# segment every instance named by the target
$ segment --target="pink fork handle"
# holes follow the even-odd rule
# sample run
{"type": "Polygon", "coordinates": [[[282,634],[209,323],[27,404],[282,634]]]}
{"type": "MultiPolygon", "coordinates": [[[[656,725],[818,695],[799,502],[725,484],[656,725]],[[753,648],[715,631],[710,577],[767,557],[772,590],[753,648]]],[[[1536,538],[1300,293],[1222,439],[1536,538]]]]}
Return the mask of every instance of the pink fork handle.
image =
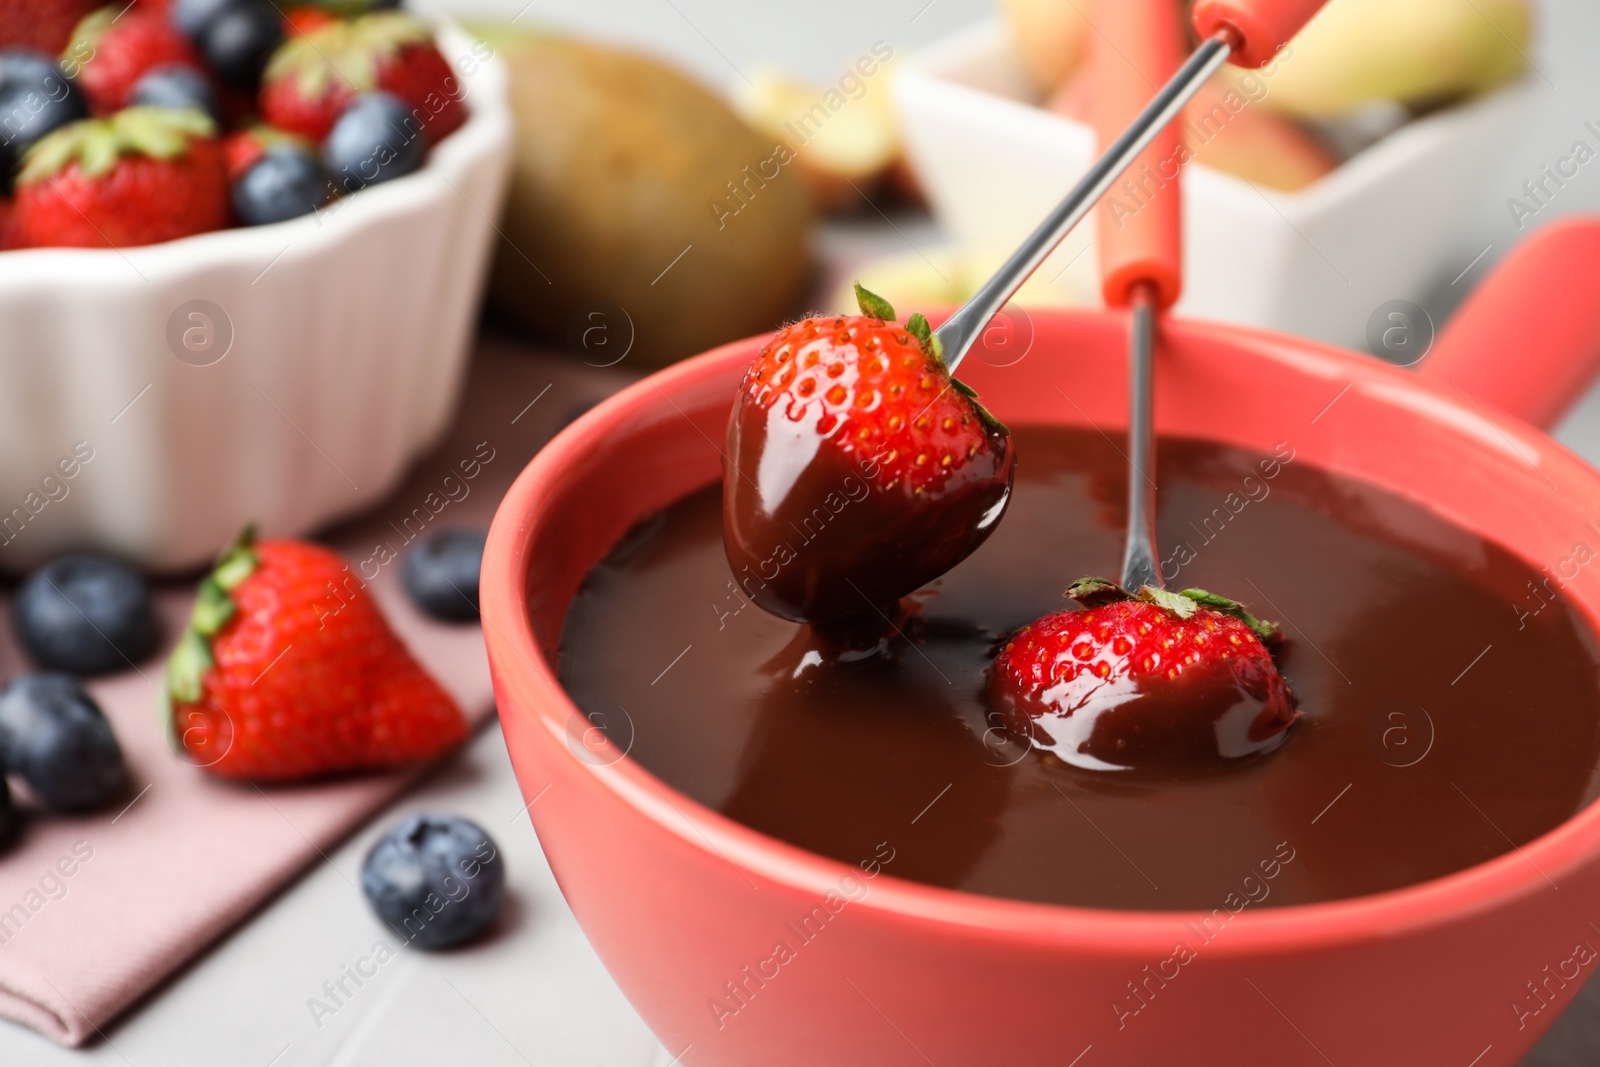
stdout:
{"type": "Polygon", "coordinates": [[[1228,35],[1233,48],[1229,61],[1242,67],[1255,68],[1266,64],[1325,4],[1327,0],[1196,0],[1192,16],[1194,27],[1203,40],[1222,32],[1228,35]]]}
{"type": "MultiPolygon", "coordinates": [[[[1181,293],[1181,201],[1179,185],[1179,130],[1174,122],[1161,131],[1100,203],[1097,216],[1103,296],[1108,306],[1125,307],[1132,303],[1134,289],[1142,285],[1152,288],[1158,310],[1170,307],[1181,293]]],[[[1174,0],[1100,0],[1094,7],[1096,34],[1091,37],[1090,56],[1095,125],[1102,151],[1114,142],[1148,104],[1154,88],[1167,82],[1184,60],[1182,25],[1174,0]]]]}
{"type": "Polygon", "coordinates": [[[1475,290],[1451,320],[1418,372],[1543,428],[1551,426],[1576,402],[1600,370],[1600,216],[1576,216],[1545,227],[1513,250],[1475,290]]]}

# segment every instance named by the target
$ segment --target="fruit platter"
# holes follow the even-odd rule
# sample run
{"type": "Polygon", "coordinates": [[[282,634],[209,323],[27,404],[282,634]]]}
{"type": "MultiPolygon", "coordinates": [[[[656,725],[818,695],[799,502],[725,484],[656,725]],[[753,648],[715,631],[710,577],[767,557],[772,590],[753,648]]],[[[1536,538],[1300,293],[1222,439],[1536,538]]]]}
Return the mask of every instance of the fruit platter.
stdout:
{"type": "Polygon", "coordinates": [[[1510,143],[1512,116],[1540,112],[1534,79],[1578,77],[1535,27],[1566,24],[1562,0],[1430,0],[1406,14],[1363,0],[1006,0],[839,39],[842,75],[779,45],[793,17],[751,12],[762,32],[735,46],[689,10],[646,52],[607,13],[437,10],[379,0],[139,0],[0,4],[0,106],[6,186],[0,231],[0,637],[0,1064],[596,1063],[607,1067],[1227,1063],[1579,1067],[1600,1001],[1600,806],[1600,472],[1592,463],[1600,346],[1600,223],[1579,192],[1463,272],[1446,248],[1480,231],[1423,201],[1424,177],[1499,151],[1520,169],[1543,142],[1510,143]],[[1322,329],[1404,273],[1365,352],[1322,329]],[[1388,348],[1388,333],[1427,311],[1438,310],[1416,352],[1388,348]],[[1297,268],[1307,255],[1363,275],[1336,291],[1297,268]],[[1381,262],[1394,239],[1420,246],[1376,281],[1350,254],[1381,262]],[[1206,303],[1220,290],[1249,292],[1255,308],[1206,303]],[[1243,189],[1278,222],[1236,211],[1243,189]],[[1256,312],[1310,307],[1292,324],[1256,312]]]}

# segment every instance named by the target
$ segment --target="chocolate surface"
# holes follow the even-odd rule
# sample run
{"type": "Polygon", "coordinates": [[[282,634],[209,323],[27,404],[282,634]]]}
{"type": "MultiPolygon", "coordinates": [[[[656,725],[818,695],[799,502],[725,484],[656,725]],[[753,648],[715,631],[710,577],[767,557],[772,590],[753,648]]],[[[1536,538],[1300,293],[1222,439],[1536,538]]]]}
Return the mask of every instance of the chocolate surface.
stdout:
{"type": "Polygon", "coordinates": [[[1071,767],[1022,743],[984,703],[985,672],[1000,638],[1043,614],[1068,606],[1061,593],[1078,576],[1115,572],[1122,547],[1124,459],[1100,434],[1018,426],[1016,487],[1006,518],[982,549],[911,599],[913,613],[884,657],[820,666],[815,633],[765,613],[743,598],[723,553],[721,487],[707,487],[639,525],[593,572],[571,607],[562,636],[560,675],[573,697],[648,769],[688,795],[758,830],[853,865],[888,841],[898,876],[992,895],[1098,907],[1160,910],[1306,903],[1398,888],[1491,859],[1551,829],[1591,800],[1600,745],[1600,658],[1588,628],[1560,598],[1535,599],[1544,575],[1503,550],[1387,493],[1313,469],[1286,445],[1267,458],[1189,440],[1160,442],[1160,540],[1167,582],[1224,591],[1285,626],[1279,661],[1304,713],[1278,750],[1222,774],[1124,774],[1071,767]]]}

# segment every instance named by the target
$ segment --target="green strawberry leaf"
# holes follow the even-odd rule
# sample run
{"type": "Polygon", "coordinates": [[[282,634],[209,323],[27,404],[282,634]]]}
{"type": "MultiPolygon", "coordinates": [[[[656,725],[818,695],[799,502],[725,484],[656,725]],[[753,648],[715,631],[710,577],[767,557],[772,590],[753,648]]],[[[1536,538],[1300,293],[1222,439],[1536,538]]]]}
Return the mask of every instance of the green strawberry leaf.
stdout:
{"type": "Polygon", "coordinates": [[[433,41],[432,29],[414,17],[401,11],[378,11],[352,19],[338,21],[286,41],[273,54],[266,67],[262,80],[268,84],[294,78],[296,91],[304,100],[319,100],[334,86],[347,87],[352,93],[376,89],[381,65],[392,61],[408,45],[433,41]]]}
{"type": "Polygon", "coordinates": [[[190,628],[184,632],[167,664],[166,672],[168,696],[176,703],[193,703],[201,698],[203,690],[203,674],[214,665],[209,642],[198,630],[190,628]]]}
{"type": "Polygon", "coordinates": [[[1180,595],[1211,609],[1238,619],[1254,632],[1264,641],[1274,641],[1281,638],[1281,627],[1274,622],[1260,619],[1252,615],[1238,602],[1203,589],[1191,588],[1182,591],[1180,595]]]}
{"type": "Polygon", "coordinates": [[[1132,594],[1118,584],[1108,579],[1093,577],[1078,579],[1067,588],[1066,596],[1077,601],[1085,607],[1090,608],[1127,600],[1132,598],[1132,594]]]}
{"type": "Polygon", "coordinates": [[[95,178],[109,171],[125,155],[139,155],[162,160],[184,156],[192,140],[214,136],[217,129],[209,116],[195,109],[142,106],[129,107],[106,118],[91,118],[69,123],[42,138],[24,154],[22,168],[15,181],[21,186],[49,179],[74,162],[85,177],[95,178]]]}
{"type": "Polygon", "coordinates": [[[893,307],[884,299],[866,289],[857,281],[854,285],[854,290],[860,310],[865,315],[889,322],[897,321],[893,307]]]}
{"type": "Polygon", "coordinates": [[[189,625],[190,632],[206,637],[216,634],[237,611],[236,605],[214,576],[209,576],[201,582],[189,625]]]}
{"type": "Polygon", "coordinates": [[[97,52],[100,40],[123,13],[125,6],[121,4],[112,4],[93,11],[83,17],[74,28],[69,42],[59,58],[62,67],[75,75],[77,66],[87,61],[97,52]]]}
{"type": "Polygon", "coordinates": [[[906,324],[907,333],[918,339],[927,354],[933,358],[942,362],[943,350],[942,342],[932,330],[927,318],[919,312],[911,315],[906,324]]]}
{"type": "Polygon", "coordinates": [[[212,576],[223,590],[232,590],[255,570],[259,563],[259,558],[253,548],[257,538],[255,524],[246,525],[227,548],[220,554],[213,570],[212,576]]]}
{"type": "Polygon", "coordinates": [[[969,404],[990,431],[1001,434],[1009,434],[1009,429],[999,420],[979,401],[977,392],[970,386],[951,375],[949,380],[953,388],[968,400],[969,404]]]}
{"type": "Polygon", "coordinates": [[[1174,592],[1147,585],[1143,586],[1134,594],[1108,579],[1090,577],[1081,579],[1069,586],[1066,595],[1089,608],[1134,598],[1158,606],[1184,619],[1191,618],[1201,606],[1235,618],[1247,625],[1264,642],[1276,641],[1282,634],[1277,624],[1254,617],[1237,602],[1202,589],[1190,588],[1174,592]]]}
{"type": "Polygon", "coordinates": [[[166,665],[158,712],[163,730],[176,753],[183,754],[182,739],[176,724],[176,707],[200,701],[204,692],[204,676],[215,664],[211,640],[237,613],[237,604],[229,594],[259,567],[259,556],[255,549],[255,528],[252,524],[247,526],[220,555],[212,571],[201,582],[189,622],[166,665]]]}
{"type": "Polygon", "coordinates": [[[1137,595],[1138,599],[1154,604],[1172,612],[1182,619],[1190,618],[1199,609],[1199,604],[1193,599],[1185,595],[1171,592],[1153,586],[1145,585],[1140,588],[1137,595]]]}

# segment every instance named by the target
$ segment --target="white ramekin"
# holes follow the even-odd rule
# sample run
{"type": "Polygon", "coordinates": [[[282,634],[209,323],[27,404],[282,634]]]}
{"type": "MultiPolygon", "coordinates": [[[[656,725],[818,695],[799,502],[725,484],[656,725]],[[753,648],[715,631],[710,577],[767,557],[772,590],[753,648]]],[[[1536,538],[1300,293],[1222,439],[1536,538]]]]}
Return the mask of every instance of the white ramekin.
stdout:
{"type": "Polygon", "coordinates": [[[438,40],[464,86],[471,117],[412,175],[364,190],[315,215],[267,226],[224,230],[157,245],[116,250],[42,249],[0,253],[0,570],[16,572],[72,548],[110,551],[157,571],[184,569],[209,560],[247,520],[271,534],[299,534],[370,504],[392,489],[410,461],[443,433],[458,399],[508,172],[512,134],[505,69],[487,46],[443,25],[438,40]]]}
{"type": "MultiPolygon", "coordinates": [[[[1443,262],[1456,248],[1463,215],[1536,97],[1527,79],[1484,97],[1408,122],[1306,189],[1291,194],[1268,190],[1199,164],[1184,167],[1184,295],[1176,309],[1183,314],[1259,326],[1364,349],[1369,320],[1382,304],[1396,300],[1419,302],[1463,265],[1443,262]]],[[[1036,106],[1004,25],[993,19],[962,31],[912,58],[896,77],[894,91],[907,152],[940,221],[957,241],[977,249],[1012,247],[1037,224],[1096,158],[1094,130],[1036,106]]],[[[1039,270],[1075,291],[1099,293],[1092,214],[1039,270]]]]}

